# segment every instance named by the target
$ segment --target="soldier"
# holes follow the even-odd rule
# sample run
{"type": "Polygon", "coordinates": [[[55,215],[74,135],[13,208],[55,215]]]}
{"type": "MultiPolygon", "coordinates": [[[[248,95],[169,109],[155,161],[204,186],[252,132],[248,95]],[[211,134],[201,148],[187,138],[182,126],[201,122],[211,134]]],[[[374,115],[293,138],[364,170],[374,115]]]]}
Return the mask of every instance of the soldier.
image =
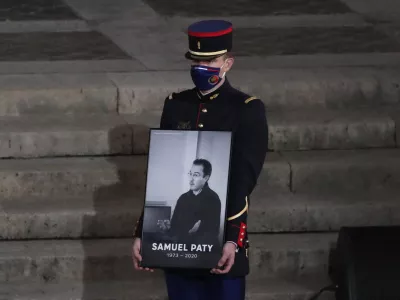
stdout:
{"type": "MultiPolygon", "coordinates": [[[[225,241],[221,258],[216,267],[210,271],[198,270],[165,270],[165,275],[168,294],[170,300],[218,300],[245,300],[245,279],[249,272],[249,244],[247,232],[247,219],[250,200],[250,195],[255,187],[264,162],[268,146],[268,128],[264,104],[259,98],[248,95],[232,87],[229,82],[226,75],[231,69],[235,59],[231,53],[232,47],[232,24],[222,20],[209,20],[195,23],[188,27],[189,51],[185,54],[186,58],[192,61],[191,75],[195,88],[178,93],[174,93],[165,99],[160,125],[162,129],[225,130],[233,131],[233,140],[230,177],[228,193],[225,241]]],[[[140,254],[143,213],[135,227],[133,247],[133,257],[135,269],[141,269],[140,264],[141,258],[140,254]]]]}

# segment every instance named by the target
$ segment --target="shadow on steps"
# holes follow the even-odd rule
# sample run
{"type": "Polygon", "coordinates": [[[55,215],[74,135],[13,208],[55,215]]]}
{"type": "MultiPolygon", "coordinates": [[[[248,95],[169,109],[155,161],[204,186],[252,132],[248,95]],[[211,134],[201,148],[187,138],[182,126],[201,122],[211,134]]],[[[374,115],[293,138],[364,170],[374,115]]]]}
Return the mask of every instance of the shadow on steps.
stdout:
{"type": "MultiPolygon", "coordinates": [[[[115,248],[111,247],[108,253],[93,246],[92,239],[107,239],[111,244],[115,238],[131,238],[144,200],[147,159],[143,156],[131,156],[138,153],[134,148],[133,142],[134,136],[132,124],[126,124],[114,128],[110,130],[108,139],[109,143],[109,153],[114,154],[106,159],[114,166],[117,177],[112,179],[110,183],[102,186],[93,191],[93,214],[85,215],[82,225],[82,231],[81,235],[84,240],[83,245],[85,256],[83,264],[82,276],[83,290],[82,300],[94,300],[101,296],[96,288],[97,285],[89,284],[95,281],[99,282],[124,281],[132,282],[132,286],[147,279],[152,280],[152,275],[159,279],[161,275],[151,274],[145,274],[134,270],[131,254],[131,244],[123,243],[115,243],[115,248]],[[120,133],[132,132],[132,145],[121,145],[126,140],[120,133]],[[123,156],[122,150],[131,147],[131,154],[123,156]],[[126,209],[126,213],[120,209],[113,213],[113,207],[121,206],[126,209]],[[106,220],[105,223],[99,223],[99,220],[106,220]],[[116,250],[117,247],[125,247],[122,249],[116,250]],[[138,157],[144,159],[134,159],[138,157]]],[[[131,299],[136,297],[130,293],[135,292],[135,288],[129,288],[124,296],[124,291],[119,291],[115,299],[127,297],[131,299]]],[[[141,146],[147,148],[142,143],[147,141],[140,136],[141,146]]],[[[139,132],[147,133],[146,128],[141,128],[139,132]]],[[[139,155],[145,152],[139,151],[139,155]]]]}

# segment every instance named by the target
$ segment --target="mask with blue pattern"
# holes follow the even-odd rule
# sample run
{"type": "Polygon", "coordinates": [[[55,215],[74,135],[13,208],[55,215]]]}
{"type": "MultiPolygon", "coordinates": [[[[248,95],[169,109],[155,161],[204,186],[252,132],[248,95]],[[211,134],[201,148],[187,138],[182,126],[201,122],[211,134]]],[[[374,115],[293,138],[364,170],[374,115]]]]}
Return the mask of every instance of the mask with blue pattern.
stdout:
{"type": "Polygon", "coordinates": [[[225,75],[225,71],[221,76],[219,75],[223,66],[219,68],[202,65],[193,65],[191,68],[191,75],[193,82],[198,89],[202,91],[205,91],[213,89],[217,84],[219,84],[224,77],[225,75]]]}

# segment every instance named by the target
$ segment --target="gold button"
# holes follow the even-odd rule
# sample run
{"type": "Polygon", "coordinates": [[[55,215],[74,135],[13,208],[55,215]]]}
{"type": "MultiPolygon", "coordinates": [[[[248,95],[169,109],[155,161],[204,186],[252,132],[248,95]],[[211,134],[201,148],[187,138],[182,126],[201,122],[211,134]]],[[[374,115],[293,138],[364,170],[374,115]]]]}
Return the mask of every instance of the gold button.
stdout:
{"type": "Polygon", "coordinates": [[[206,113],[207,111],[206,107],[205,109],[204,107],[202,110],[203,113],[206,113]]]}
{"type": "Polygon", "coordinates": [[[199,126],[197,127],[203,128],[204,125],[201,123],[197,125],[199,126]]]}

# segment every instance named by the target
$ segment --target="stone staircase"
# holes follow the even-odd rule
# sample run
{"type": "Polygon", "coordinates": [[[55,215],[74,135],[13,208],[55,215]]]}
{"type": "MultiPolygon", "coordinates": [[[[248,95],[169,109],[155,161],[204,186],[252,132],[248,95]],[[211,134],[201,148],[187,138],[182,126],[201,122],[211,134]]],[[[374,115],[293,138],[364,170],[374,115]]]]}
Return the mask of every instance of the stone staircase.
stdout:
{"type": "MultiPolygon", "coordinates": [[[[158,125],[162,101],[170,92],[192,86],[186,72],[175,71],[162,73],[30,75],[1,76],[0,107],[0,156],[0,235],[2,239],[0,250],[0,299],[14,300],[57,299],[103,300],[108,299],[166,299],[161,273],[147,274],[134,271],[131,259],[131,234],[143,202],[146,166],[147,128],[158,125]]],[[[326,70],[304,69],[233,72],[229,79],[239,88],[261,97],[267,105],[270,130],[270,150],[250,207],[251,273],[248,279],[248,299],[306,299],[329,283],[328,272],[329,255],[341,226],[356,226],[400,224],[400,167],[399,130],[400,72],[394,68],[339,68],[326,70]]],[[[333,295],[328,293],[321,299],[333,299],[333,295]]]]}

